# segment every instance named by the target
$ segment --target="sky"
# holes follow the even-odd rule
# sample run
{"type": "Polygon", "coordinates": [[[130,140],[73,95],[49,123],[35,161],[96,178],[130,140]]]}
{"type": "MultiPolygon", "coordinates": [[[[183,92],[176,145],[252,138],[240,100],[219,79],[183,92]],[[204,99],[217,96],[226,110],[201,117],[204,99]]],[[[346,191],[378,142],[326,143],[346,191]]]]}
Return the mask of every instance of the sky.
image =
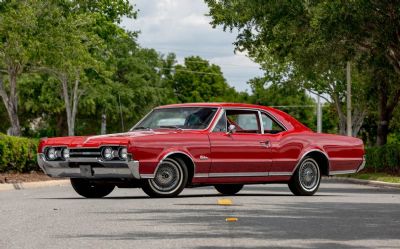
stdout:
{"type": "Polygon", "coordinates": [[[234,44],[236,34],[228,32],[224,32],[220,26],[215,29],[209,24],[212,19],[204,14],[208,14],[208,8],[203,0],[131,0],[130,2],[135,5],[135,9],[139,10],[137,19],[135,20],[125,18],[120,25],[126,29],[134,31],[140,30],[138,41],[141,46],[147,48],[153,48],[163,54],[167,54],[171,52],[175,53],[177,57],[178,63],[183,63],[183,59],[188,56],[197,55],[208,60],[212,63],[220,66],[223,73],[229,84],[239,91],[251,91],[247,81],[252,78],[263,75],[263,72],[259,69],[259,65],[255,63],[242,53],[234,53],[234,44]]]}

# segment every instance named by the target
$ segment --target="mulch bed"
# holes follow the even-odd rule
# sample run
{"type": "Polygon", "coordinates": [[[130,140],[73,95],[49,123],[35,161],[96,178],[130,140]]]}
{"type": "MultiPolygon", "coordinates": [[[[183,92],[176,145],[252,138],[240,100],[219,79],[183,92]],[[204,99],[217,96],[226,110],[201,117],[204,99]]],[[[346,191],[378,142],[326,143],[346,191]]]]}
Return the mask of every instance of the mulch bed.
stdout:
{"type": "Polygon", "coordinates": [[[0,184],[7,183],[11,183],[28,182],[32,182],[43,181],[54,180],[54,178],[52,178],[40,172],[33,172],[29,173],[0,173],[0,184]]]}

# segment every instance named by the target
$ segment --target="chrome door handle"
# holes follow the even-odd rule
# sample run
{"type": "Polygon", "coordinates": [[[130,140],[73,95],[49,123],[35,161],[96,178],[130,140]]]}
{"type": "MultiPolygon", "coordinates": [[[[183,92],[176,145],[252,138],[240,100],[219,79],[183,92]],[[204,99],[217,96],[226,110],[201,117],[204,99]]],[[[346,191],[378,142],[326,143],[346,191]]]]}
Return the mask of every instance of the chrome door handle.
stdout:
{"type": "Polygon", "coordinates": [[[268,140],[264,141],[260,141],[260,144],[266,147],[270,147],[270,141],[268,140]]]}

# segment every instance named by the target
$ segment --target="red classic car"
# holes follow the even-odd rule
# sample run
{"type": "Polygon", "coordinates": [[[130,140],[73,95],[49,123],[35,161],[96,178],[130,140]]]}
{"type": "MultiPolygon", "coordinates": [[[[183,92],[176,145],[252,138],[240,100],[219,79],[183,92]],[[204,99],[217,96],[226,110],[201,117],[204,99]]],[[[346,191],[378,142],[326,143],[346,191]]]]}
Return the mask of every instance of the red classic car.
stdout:
{"type": "Polygon", "coordinates": [[[109,135],[48,138],[41,140],[38,151],[38,163],[46,174],[53,177],[69,177],[73,187],[78,194],[88,198],[101,198],[111,193],[116,186],[121,188],[138,187],[151,197],[175,197],[186,187],[205,186],[214,186],[218,192],[227,195],[232,195],[240,191],[244,184],[271,183],[287,183],[294,195],[313,195],[319,187],[321,176],[359,172],[365,166],[364,147],[361,139],[336,135],[315,133],[288,114],[272,108],[257,105],[226,103],[192,103],[168,105],[155,108],[133,127],[129,132],[109,135]]]}

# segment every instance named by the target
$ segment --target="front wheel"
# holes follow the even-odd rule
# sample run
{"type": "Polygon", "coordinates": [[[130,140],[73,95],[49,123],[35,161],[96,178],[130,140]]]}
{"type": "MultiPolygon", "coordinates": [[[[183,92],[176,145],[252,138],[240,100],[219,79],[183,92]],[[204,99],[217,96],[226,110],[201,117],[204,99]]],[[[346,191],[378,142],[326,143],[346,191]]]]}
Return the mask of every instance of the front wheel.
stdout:
{"type": "Polygon", "coordinates": [[[115,187],[115,185],[99,182],[91,181],[87,179],[73,178],[71,178],[70,181],[74,190],[80,195],[87,198],[101,198],[106,196],[112,192],[115,187]]]}
{"type": "Polygon", "coordinates": [[[142,189],[145,193],[151,197],[174,197],[178,195],[182,192],[186,185],[188,180],[188,171],[186,166],[183,160],[177,159],[168,158],[163,160],[161,164],[158,166],[157,170],[153,179],[149,179],[144,182],[142,189]]]}
{"type": "Polygon", "coordinates": [[[310,196],[314,194],[318,189],[320,184],[321,176],[320,170],[318,164],[313,158],[307,157],[301,163],[290,181],[288,185],[290,190],[294,195],[303,196],[310,196]]]}
{"type": "Polygon", "coordinates": [[[224,195],[233,195],[239,192],[243,187],[243,185],[241,184],[222,184],[220,185],[216,185],[214,186],[216,190],[220,193],[224,195]]]}

